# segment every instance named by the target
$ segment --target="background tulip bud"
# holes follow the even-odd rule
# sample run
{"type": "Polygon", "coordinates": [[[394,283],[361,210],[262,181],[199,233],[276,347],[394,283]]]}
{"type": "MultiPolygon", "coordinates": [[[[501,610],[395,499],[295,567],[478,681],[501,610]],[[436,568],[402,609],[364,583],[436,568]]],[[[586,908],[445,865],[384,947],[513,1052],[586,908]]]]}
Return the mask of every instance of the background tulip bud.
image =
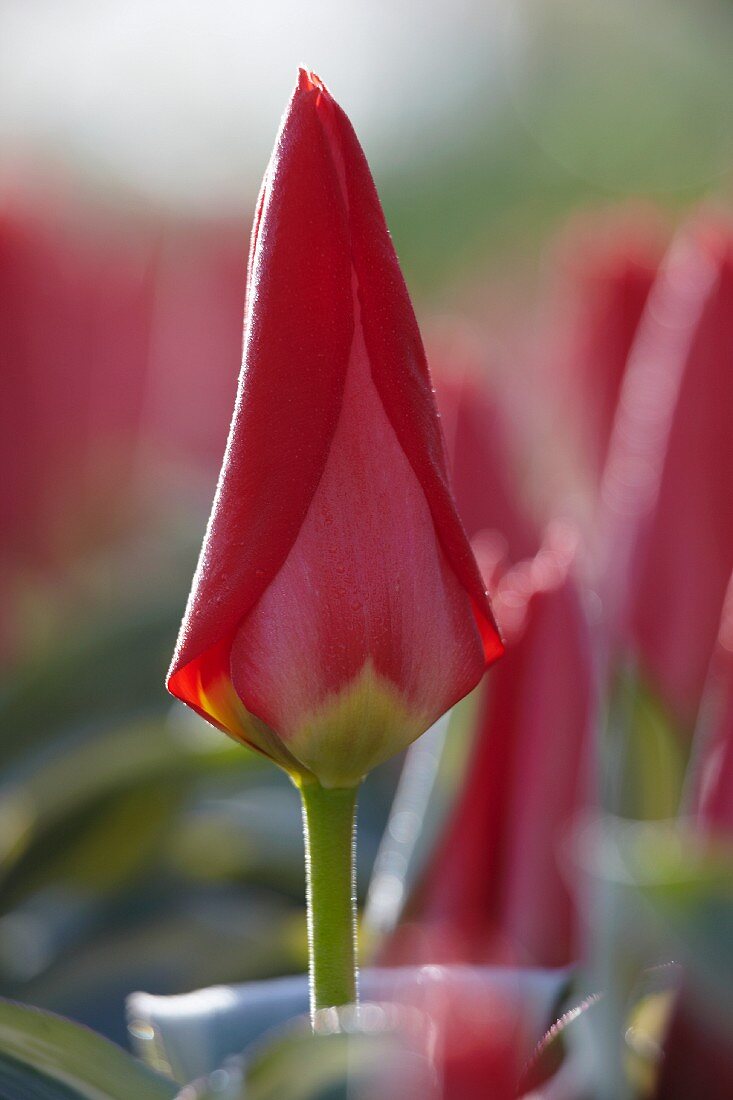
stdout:
{"type": "Polygon", "coordinates": [[[249,267],[244,361],[232,427],[213,511],[168,681],[170,691],[228,733],[271,757],[300,781],[315,777],[326,787],[352,786],[370,769],[411,742],[478,682],[485,668],[502,649],[479,574],[450,494],[441,433],[420,335],[368,166],[349,121],[317,78],[302,71],[263,183],[254,225],[249,267]]]}
{"type": "Polygon", "coordinates": [[[733,459],[729,412],[733,398],[733,372],[729,369],[733,350],[733,236],[728,225],[701,219],[675,242],[656,282],[629,361],[603,483],[602,502],[605,543],[605,594],[623,644],[633,650],[642,672],[679,726],[691,732],[713,650],[725,591],[733,566],[733,514],[729,490],[733,459]]]}
{"type": "Polygon", "coordinates": [[[507,962],[549,966],[566,965],[580,955],[581,944],[576,903],[561,864],[561,851],[572,821],[594,803],[593,774],[596,756],[593,732],[597,689],[589,652],[589,629],[575,559],[576,547],[573,529],[552,524],[537,555],[507,571],[496,591],[495,608],[507,635],[507,653],[491,680],[480,711],[464,782],[439,844],[408,909],[409,917],[385,952],[389,961],[507,962]]]}

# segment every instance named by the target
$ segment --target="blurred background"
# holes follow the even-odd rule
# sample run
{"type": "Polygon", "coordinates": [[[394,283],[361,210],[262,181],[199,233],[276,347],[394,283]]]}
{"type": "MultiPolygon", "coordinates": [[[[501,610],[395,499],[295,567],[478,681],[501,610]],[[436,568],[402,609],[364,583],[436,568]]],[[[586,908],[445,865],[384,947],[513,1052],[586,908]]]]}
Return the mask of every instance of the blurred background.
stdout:
{"type": "MultiPolygon", "coordinates": [[[[490,580],[499,559],[517,563],[536,554],[549,520],[552,569],[573,555],[592,558],[599,485],[627,354],[662,255],[701,204],[721,223],[730,204],[733,163],[733,7],[728,0],[523,0],[247,2],[178,0],[3,0],[0,10],[0,653],[0,993],[67,1014],[123,1042],[125,996],[137,987],[158,994],[301,971],[305,966],[302,847],[297,799],[284,778],[171,702],[162,688],[223,454],[240,361],[246,253],[255,196],[299,63],[317,71],[351,118],[367,153],[428,346],[462,513],[490,580]]],[[[359,882],[363,899],[401,769],[398,761],[370,776],[360,805],[359,882]]],[[[673,808],[680,783],[670,750],[659,770],[659,720],[654,710],[653,782],[642,796],[658,817],[673,808]]],[[[509,636],[520,589],[554,584],[536,572],[515,577],[496,605],[509,636]]],[[[467,752],[473,700],[452,723],[456,755],[467,752]]],[[[441,769],[439,806],[451,805],[459,772],[451,762],[441,769]]],[[[593,622],[604,612],[590,566],[582,596],[593,622]]]]}

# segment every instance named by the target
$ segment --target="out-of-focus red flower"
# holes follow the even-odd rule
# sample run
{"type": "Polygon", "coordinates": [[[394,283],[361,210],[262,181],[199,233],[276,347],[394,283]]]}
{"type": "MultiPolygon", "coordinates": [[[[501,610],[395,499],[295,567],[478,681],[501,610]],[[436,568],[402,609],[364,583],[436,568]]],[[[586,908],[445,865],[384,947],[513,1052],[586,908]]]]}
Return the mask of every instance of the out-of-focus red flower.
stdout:
{"type": "Polygon", "coordinates": [[[607,604],[622,644],[634,649],[642,671],[680,724],[692,728],[715,640],[723,598],[733,565],[733,439],[729,416],[733,403],[733,242],[729,226],[709,221],[685,233],[674,245],[654,287],[629,362],[602,487],[605,590],[607,604]]]}
{"type": "Polygon", "coordinates": [[[447,345],[437,363],[446,362],[446,369],[433,370],[436,386],[436,396],[446,440],[456,504],[468,536],[472,539],[487,532],[497,532],[503,540],[506,557],[512,562],[531,557],[538,550],[539,536],[520,498],[516,466],[513,461],[505,417],[478,365],[464,362],[465,354],[454,355],[447,345]],[[456,369],[456,357],[462,369],[456,369]]]}
{"type": "Polygon", "coordinates": [[[443,1100],[513,1100],[517,1095],[518,1082],[535,1040],[522,998],[512,990],[501,991],[480,988],[477,983],[445,981],[434,989],[427,1002],[434,1033],[431,1039],[434,1066],[440,1083],[438,1094],[443,1100]]]}
{"type": "Polygon", "coordinates": [[[441,843],[416,894],[410,920],[398,933],[386,956],[392,961],[507,961],[548,966],[563,965],[577,957],[579,946],[576,908],[559,866],[559,847],[571,819],[590,803],[594,706],[593,667],[587,623],[572,565],[575,541],[567,528],[556,528],[535,558],[512,569],[501,581],[495,596],[497,613],[508,638],[508,652],[493,677],[484,700],[463,787],[441,843]]]}
{"type": "Polygon", "coordinates": [[[431,1081],[426,1083],[424,1071],[411,1077],[406,1060],[406,1072],[397,1092],[394,1080],[377,1078],[389,1094],[408,1100],[512,1100],[520,1094],[520,1080],[554,1014],[559,985],[553,975],[543,971],[490,967],[426,965],[420,968],[398,968],[366,972],[366,986],[384,990],[382,1003],[402,1012],[403,1034],[413,1052],[423,1053],[422,1066],[429,1065],[431,1081]]]}
{"type": "Polygon", "coordinates": [[[143,428],[148,453],[171,464],[175,479],[184,485],[191,473],[199,471],[213,480],[224,453],[242,352],[242,318],[246,271],[245,246],[247,227],[235,222],[216,222],[202,226],[172,225],[161,230],[155,265],[155,310],[149,369],[150,375],[143,428]]]}
{"type": "Polygon", "coordinates": [[[145,388],[152,305],[150,250],[135,234],[122,235],[119,226],[107,226],[100,240],[89,225],[81,228],[72,209],[34,209],[9,201],[0,212],[0,342],[6,423],[1,434],[4,448],[2,502],[5,551],[12,546],[22,562],[52,562],[65,548],[65,543],[93,507],[97,534],[103,518],[111,516],[110,496],[118,503],[129,486],[136,457],[128,442],[138,438],[145,388]],[[115,495],[101,482],[108,471],[115,486],[115,495]]]}
{"type": "Polygon", "coordinates": [[[655,219],[646,211],[625,211],[610,218],[576,221],[564,241],[559,284],[551,300],[551,323],[557,347],[551,361],[555,364],[553,385],[561,387],[564,420],[582,435],[583,453],[592,473],[599,477],[606,457],[611,430],[628,357],[661,259],[659,234],[655,219]]]}
{"type": "Polygon", "coordinates": [[[447,480],[443,443],[420,336],[368,166],[348,119],[318,79],[302,71],[263,183],[253,230],[248,279],[244,365],[227,451],[207,535],[168,680],[169,689],[219,728],[271,757],[294,776],[315,776],[327,786],[351,785],[375,765],[409,743],[478,682],[485,667],[502,649],[481,578],[454,506],[447,480]]]}

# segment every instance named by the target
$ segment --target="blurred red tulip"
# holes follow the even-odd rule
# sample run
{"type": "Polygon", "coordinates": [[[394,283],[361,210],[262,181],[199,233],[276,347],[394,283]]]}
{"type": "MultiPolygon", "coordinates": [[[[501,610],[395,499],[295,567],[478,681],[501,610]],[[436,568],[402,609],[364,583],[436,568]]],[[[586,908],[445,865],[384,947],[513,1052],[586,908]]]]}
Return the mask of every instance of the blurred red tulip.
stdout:
{"type": "Polygon", "coordinates": [[[624,211],[607,218],[574,222],[564,242],[560,283],[551,301],[551,326],[557,334],[552,384],[563,393],[563,419],[581,433],[584,458],[595,476],[601,476],[627,361],[661,258],[659,235],[655,218],[647,211],[624,211]]]}
{"type": "Polygon", "coordinates": [[[468,365],[458,372],[454,367],[449,373],[447,366],[452,357],[450,348],[442,348],[446,369],[433,373],[436,386],[436,396],[446,441],[457,508],[469,538],[488,532],[497,532],[503,539],[508,560],[518,561],[533,555],[538,550],[539,536],[520,500],[519,485],[505,419],[498,401],[493,397],[488,382],[477,365],[468,365]]]}
{"type": "MultiPolygon", "coordinates": [[[[426,1063],[432,1068],[432,1088],[421,1074],[412,1082],[407,1074],[398,1091],[387,1093],[405,1100],[512,1100],[519,1095],[520,1080],[556,1010],[556,1001],[564,982],[551,972],[526,968],[453,966],[426,965],[420,968],[398,968],[365,972],[367,988],[375,981],[385,992],[384,1002],[402,1010],[413,1039],[412,1048],[423,1049],[426,1063]]],[[[394,1082],[382,1080],[384,1088],[394,1087],[394,1082]]]]}
{"type": "Polygon", "coordinates": [[[3,643],[12,654],[17,642],[13,606],[20,578],[33,574],[54,580],[81,552],[107,544],[131,520],[133,487],[139,475],[139,435],[146,390],[152,314],[152,242],[144,228],[108,223],[59,200],[56,204],[38,197],[24,201],[6,199],[0,213],[0,382],[5,419],[0,434],[0,462],[3,472],[0,500],[3,541],[0,551],[0,576],[6,589],[3,643]]]}
{"type": "Polygon", "coordinates": [[[579,955],[578,929],[575,906],[558,864],[559,848],[568,822],[590,802],[594,705],[593,669],[588,629],[572,564],[575,542],[566,527],[554,530],[534,560],[519,565],[502,580],[495,596],[497,613],[508,637],[508,652],[493,676],[480,713],[475,745],[467,767],[464,784],[442,841],[417,892],[410,923],[400,931],[388,954],[391,961],[507,961],[548,966],[564,965],[579,955]]]}
{"type": "Polygon", "coordinates": [[[622,641],[634,649],[643,673],[679,723],[692,729],[714,643],[725,589],[733,567],[733,498],[729,490],[733,467],[733,436],[729,423],[733,397],[733,237],[727,226],[710,222],[685,233],[673,247],[654,288],[633,349],[619,407],[602,488],[605,590],[611,616],[622,641]]]}
{"type": "Polygon", "coordinates": [[[476,981],[470,982],[470,970],[466,970],[468,981],[444,981],[427,994],[426,1001],[434,1033],[431,1037],[433,1063],[440,1083],[438,1095],[444,1100],[514,1100],[522,1070],[538,1037],[532,1032],[531,1013],[518,991],[481,988],[476,981]]]}
{"type": "Polygon", "coordinates": [[[411,741],[475,685],[502,648],[476,564],[459,521],[448,486],[442,439],[420,336],[368,166],[349,121],[317,78],[302,71],[266,174],[257,210],[250,257],[244,365],[224,466],[201,558],[168,680],[169,690],[221,729],[266,754],[296,777],[315,777],[329,786],[348,786],[411,741]]]}
{"type": "Polygon", "coordinates": [[[225,222],[196,227],[174,225],[162,231],[155,266],[155,315],[149,368],[150,376],[143,428],[148,451],[170,463],[178,485],[188,485],[191,472],[202,472],[213,480],[224,453],[242,353],[242,317],[246,276],[245,266],[246,226],[225,222]]]}

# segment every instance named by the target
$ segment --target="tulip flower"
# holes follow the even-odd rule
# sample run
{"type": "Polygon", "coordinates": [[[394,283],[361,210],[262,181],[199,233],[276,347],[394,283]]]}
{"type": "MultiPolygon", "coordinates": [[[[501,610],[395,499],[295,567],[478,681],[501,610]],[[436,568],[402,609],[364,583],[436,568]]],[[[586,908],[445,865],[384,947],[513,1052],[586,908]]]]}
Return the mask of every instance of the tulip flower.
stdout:
{"type": "Polygon", "coordinates": [[[243,369],[224,464],[197,572],[168,678],[169,691],[225,732],[270,758],[287,771],[303,792],[310,862],[310,908],[316,1006],[353,999],[350,848],[356,788],[366,772],[409,744],[476,684],[502,648],[481,578],[451,497],[440,428],[419,331],[369,169],[350,123],[318,78],[301,70],[258,200],[249,260],[243,369]]]}
{"type": "Polygon", "coordinates": [[[388,961],[494,962],[557,966],[577,959],[580,947],[577,909],[560,865],[561,843],[574,817],[592,804],[593,730],[595,693],[588,627],[573,566],[575,549],[570,529],[553,525],[540,552],[532,561],[521,563],[504,576],[495,593],[496,612],[507,635],[507,653],[493,678],[482,704],[463,786],[440,843],[418,887],[408,921],[387,950],[388,961]]]}
{"type": "MultiPolygon", "coordinates": [[[[71,557],[100,542],[129,518],[127,509],[135,483],[142,411],[146,396],[152,301],[150,241],[128,223],[122,235],[118,225],[89,228],[89,211],[81,218],[70,202],[38,196],[24,199],[7,196],[0,207],[0,383],[2,408],[12,411],[12,427],[0,434],[0,522],[4,535],[0,553],[0,585],[15,589],[18,577],[33,570],[56,579],[71,557]]],[[[17,642],[12,615],[3,617],[10,651],[17,642]]]]}
{"type": "Polygon", "coordinates": [[[553,386],[560,379],[565,422],[569,411],[583,437],[581,443],[593,474],[598,477],[602,471],[628,357],[655,278],[660,258],[655,219],[646,213],[633,211],[590,222],[586,219],[574,224],[564,244],[559,285],[551,306],[551,336],[558,331],[556,354],[552,356],[553,386]]]}
{"type": "Polygon", "coordinates": [[[729,424],[733,395],[733,236],[726,225],[707,223],[686,231],[673,247],[656,282],[630,358],[602,485],[605,597],[620,644],[633,649],[643,677],[652,686],[679,727],[692,730],[717,632],[721,606],[733,565],[733,511],[730,488],[733,471],[733,436],[729,424]]]}
{"type": "Polygon", "coordinates": [[[454,493],[459,512],[469,538],[473,539],[488,532],[497,532],[503,540],[508,560],[517,561],[530,557],[538,550],[539,538],[528,512],[519,502],[516,484],[521,479],[511,476],[518,465],[510,445],[512,441],[506,415],[478,364],[468,359],[463,369],[448,371],[447,363],[467,357],[448,343],[442,349],[441,360],[446,363],[446,370],[434,372],[437,402],[448,447],[454,493]]]}
{"type": "Polygon", "coordinates": [[[231,220],[200,227],[177,227],[162,234],[156,258],[154,331],[149,360],[150,380],[143,427],[149,451],[164,455],[183,483],[180,471],[204,474],[209,497],[226,441],[236,387],[236,378],[241,356],[245,230],[240,222],[231,220]]]}

